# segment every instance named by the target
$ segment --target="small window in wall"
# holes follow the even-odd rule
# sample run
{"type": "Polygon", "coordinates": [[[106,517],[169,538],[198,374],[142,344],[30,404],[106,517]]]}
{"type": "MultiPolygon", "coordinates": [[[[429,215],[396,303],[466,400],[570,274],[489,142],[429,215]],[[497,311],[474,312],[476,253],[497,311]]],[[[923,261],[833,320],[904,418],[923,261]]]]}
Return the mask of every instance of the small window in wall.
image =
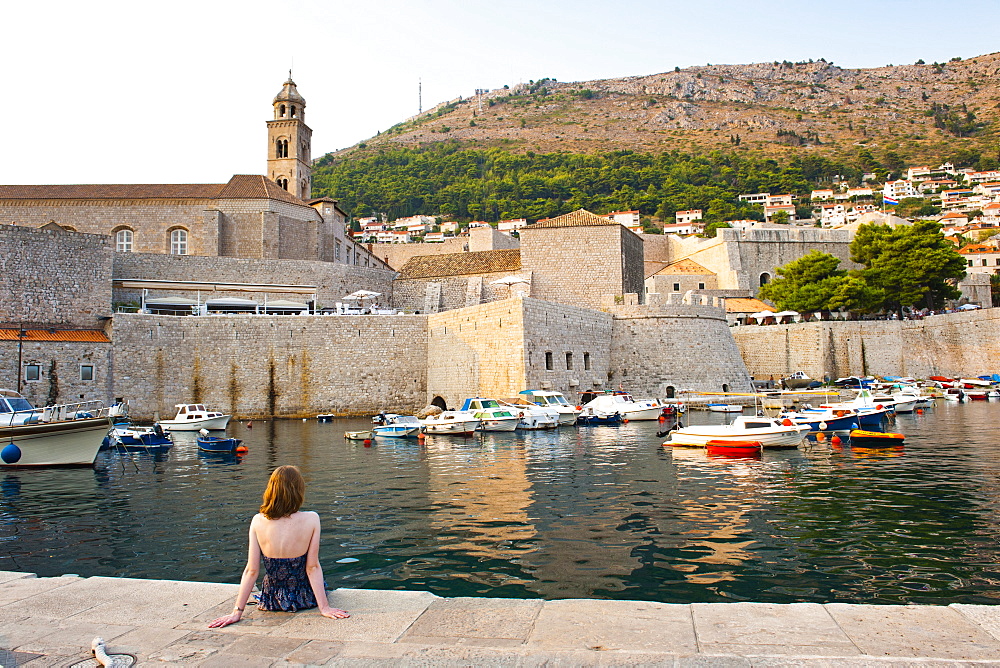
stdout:
{"type": "Polygon", "coordinates": [[[170,232],[170,254],[177,255],[186,255],[187,253],[188,235],[186,230],[180,229],[176,229],[170,232]]]}
{"type": "Polygon", "coordinates": [[[584,362],[584,369],[587,370],[591,369],[590,352],[584,352],[583,358],[584,362]]]}
{"type": "Polygon", "coordinates": [[[727,393],[729,392],[729,385],[727,384],[723,384],[722,387],[722,392],[727,393]]]}
{"type": "Polygon", "coordinates": [[[765,272],[760,275],[759,280],[759,286],[764,286],[769,282],[771,278],[770,274],[765,272]]]}
{"type": "Polygon", "coordinates": [[[545,366],[546,370],[553,370],[553,352],[545,352],[545,366]]]}
{"type": "Polygon", "coordinates": [[[700,290],[704,290],[705,288],[705,283],[699,283],[698,285],[698,289],[700,290]]]}
{"type": "Polygon", "coordinates": [[[566,362],[566,370],[573,370],[573,352],[565,352],[566,362]]]}
{"type": "Polygon", "coordinates": [[[973,266],[974,261],[970,259],[969,261],[968,259],[968,266],[973,266]]]}
{"type": "Polygon", "coordinates": [[[94,369],[93,365],[80,365],[80,381],[90,381],[94,380],[94,369]]]}
{"type": "Polygon", "coordinates": [[[673,292],[680,292],[680,284],[678,283],[674,283],[673,286],[673,292]]]}
{"type": "Polygon", "coordinates": [[[133,248],[133,234],[132,230],[127,229],[123,229],[116,232],[115,239],[116,237],[116,252],[132,252],[133,248]]]}
{"type": "Polygon", "coordinates": [[[666,397],[669,398],[675,398],[676,391],[674,386],[668,386],[666,389],[666,397]]]}
{"type": "Polygon", "coordinates": [[[341,258],[341,244],[339,241],[336,243],[335,252],[335,260],[339,262],[341,258]]]}
{"type": "Polygon", "coordinates": [[[40,365],[34,364],[27,364],[24,368],[24,380],[28,382],[40,381],[40,365]]]}

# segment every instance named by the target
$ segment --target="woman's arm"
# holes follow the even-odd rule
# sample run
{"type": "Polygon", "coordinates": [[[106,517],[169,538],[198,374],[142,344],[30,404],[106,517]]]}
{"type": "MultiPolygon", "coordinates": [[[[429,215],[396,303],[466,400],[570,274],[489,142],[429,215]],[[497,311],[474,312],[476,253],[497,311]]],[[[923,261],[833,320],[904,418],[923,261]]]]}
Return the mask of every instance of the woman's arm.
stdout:
{"type": "Polygon", "coordinates": [[[319,562],[320,523],[318,514],[311,513],[314,519],[308,524],[312,530],[306,561],[306,573],[311,587],[317,601],[320,613],[324,616],[334,618],[346,618],[350,616],[346,611],[331,607],[327,596],[322,568],[319,562]]]}
{"type": "Polygon", "coordinates": [[[243,612],[259,573],[259,568],[261,556],[261,552],[255,529],[258,520],[256,515],[251,522],[249,533],[249,543],[247,563],[243,573],[234,609],[231,614],[215,619],[209,624],[209,628],[220,628],[240,621],[243,612]]]}

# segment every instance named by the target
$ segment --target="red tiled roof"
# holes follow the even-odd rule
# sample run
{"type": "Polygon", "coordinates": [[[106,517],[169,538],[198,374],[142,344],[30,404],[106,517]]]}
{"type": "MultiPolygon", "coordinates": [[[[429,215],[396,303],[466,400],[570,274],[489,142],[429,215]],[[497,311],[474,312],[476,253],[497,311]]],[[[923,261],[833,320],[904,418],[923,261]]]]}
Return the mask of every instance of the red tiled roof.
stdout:
{"type": "Polygon", "coordinates": [[[25,330],[24,336],[18,337],[19,329],[0,329],[0,340],[15,341],[19,339],[23,341],[75,342],[85,342],[108,343],[111,341],[102,330],[56,330],[52,332],[48,330],[25,330]]]}

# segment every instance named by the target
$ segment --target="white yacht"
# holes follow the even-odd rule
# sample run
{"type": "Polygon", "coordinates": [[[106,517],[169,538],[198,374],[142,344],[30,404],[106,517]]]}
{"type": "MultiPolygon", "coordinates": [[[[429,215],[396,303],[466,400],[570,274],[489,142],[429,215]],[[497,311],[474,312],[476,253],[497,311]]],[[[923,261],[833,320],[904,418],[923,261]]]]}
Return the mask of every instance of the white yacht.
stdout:
{"type": "Polygon", "coordinates": [[[612,415],[616,413],[626,420],[657,420],[662,413],[663,407],[660,403],[654,400],[646,401],[635,401],[629,392],[619,391],[609,393],[584,393],[583,413],[589,415],[612,415]]]}
{"type": "Polygon", "coordinates": [[[178,411],[173,420],[162,420],[158,423],[165,431],[192,431],[196,432],[202,429],[215,430],[225,430],[231,417],[220,412],[207,410],[203,404],[176,404],[178,411]]]}

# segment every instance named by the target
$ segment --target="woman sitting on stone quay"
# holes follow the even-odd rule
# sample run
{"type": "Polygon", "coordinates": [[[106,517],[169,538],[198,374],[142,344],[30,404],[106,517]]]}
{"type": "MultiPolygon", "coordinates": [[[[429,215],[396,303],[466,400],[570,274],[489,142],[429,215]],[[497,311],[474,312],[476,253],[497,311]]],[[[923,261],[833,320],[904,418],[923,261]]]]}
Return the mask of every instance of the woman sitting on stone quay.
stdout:
{"type": "Polygon", "coordinates": [[[249,548],[247,564],[243,573],[234,609],[231,614],[215,619],[209,624],[209,628],[222,627],[239,622],[258,576],[261,559],[263,559],[265,574],[258,599],[258,610],[291,612],[318,607],[321,615],[332,618],[348,618],[348,612],[329,606],[322,569],[319,561],[320,521],[317,512],[299,510],[304,500],[305,482],[297,466],[279,466],[271,475],[264,493],[260,511],[251,521],[249,532],[249,548]]]}

